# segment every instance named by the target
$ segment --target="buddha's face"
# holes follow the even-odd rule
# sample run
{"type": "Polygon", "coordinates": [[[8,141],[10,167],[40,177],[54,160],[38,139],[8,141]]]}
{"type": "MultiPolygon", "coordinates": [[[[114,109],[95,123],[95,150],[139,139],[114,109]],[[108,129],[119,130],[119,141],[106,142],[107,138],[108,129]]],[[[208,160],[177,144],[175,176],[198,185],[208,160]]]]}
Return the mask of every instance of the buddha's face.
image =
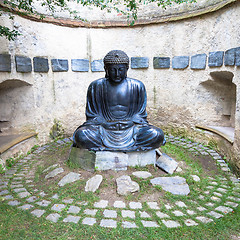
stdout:
{"type": "Polygon", "coordinates": [[[109,80],[114,83],[119,83],[126,78],[127,71],[128,69],[126,64],[111,64],[107,66],[106,70],[108,74],[109,80]]]}

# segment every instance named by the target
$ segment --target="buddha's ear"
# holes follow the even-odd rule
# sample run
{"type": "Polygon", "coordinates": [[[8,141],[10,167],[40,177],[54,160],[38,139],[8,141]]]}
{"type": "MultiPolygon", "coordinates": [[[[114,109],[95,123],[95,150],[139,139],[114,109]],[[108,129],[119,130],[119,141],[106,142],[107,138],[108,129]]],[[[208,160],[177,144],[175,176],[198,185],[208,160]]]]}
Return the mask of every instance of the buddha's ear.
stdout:
{"type": "Polygon", "coordinates": [[[109,76],[108,72],[108,68],[105,66],[104,65],[105,74],[105,78],[108,78],[109,76]]]}

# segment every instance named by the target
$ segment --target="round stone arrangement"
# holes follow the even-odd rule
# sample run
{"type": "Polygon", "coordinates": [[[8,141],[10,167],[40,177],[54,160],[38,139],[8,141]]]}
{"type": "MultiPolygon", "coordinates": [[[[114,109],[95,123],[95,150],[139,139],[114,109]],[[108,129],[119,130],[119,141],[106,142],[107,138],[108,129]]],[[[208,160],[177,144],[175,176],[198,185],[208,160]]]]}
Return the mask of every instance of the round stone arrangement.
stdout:
{"type": "MultiPolygon", "coordinates": [[[[210,155],[221,168],[225,175],[220,178],[207,177],[208,183],[205,188],[200,190],[198,195],[193,201],[190,196],[191,192],[181,200],[169,203],[164,203],[160,206],[157,201],[148,201],[144,202],[136,201],[122,201],[117,200],[112,203],[107,199],[101,199],[93,204],[79,199],[67,198],[60,200],[58,193],[49,196],[44,192],[36,188],[34,181],[36,165],[40,163],[34,160],[34,156],[42,154],[48,149],[49,145],[38,148],[35,152],[18,161],[0,180],[0,197],[7,201],[8,205],[15,206],[21,210],[28,211],[33,215],[39,218],[43,218],[54,223],[59,222],[82,224],[91,226],[98,225],[102,227],[111,228],[121,227],[125,228],[154,227],[175,228],[183,226],[194,226],[199,224],[212,222],[233,211],[238,205],[240,201],[240,185],[239,181],[231,172],[226,163],[220,155],[213,150],[196,143],[175,137],[171,136],[167,137],[168,142],[185,148],[195,154],[210,155]]],[[[58,183],[59,188],[64,188],[67,184],[71,184],[77,181],[81,178],[81,174],[76,172],[71,172],[65,173],[63,168],[58,164],[54,164],[43,170],[46,179],[53,178],[60,174],[65,174],[58,183]]],[[[91,179],[86,179],[87,184],[85,188],[86,191],[96,191],[102,180],[101,174],[93,174],[99,184],[97,184],[91,179]]],[[[150,179],[151,183],[157,185],[157,178],[151,178],[151,174],[147,172],[142,174],[136,171],[133,175],[142,179],[150,179]]],[[[67,138],[56,142],[56,146],[61,146],[70,142],[71,140],[67,138]]],[[[191,175],[193,181],[203,181],[197,175],[191,175]]],[[[180,177],[175,174],[175,179],[180,177]]]]}

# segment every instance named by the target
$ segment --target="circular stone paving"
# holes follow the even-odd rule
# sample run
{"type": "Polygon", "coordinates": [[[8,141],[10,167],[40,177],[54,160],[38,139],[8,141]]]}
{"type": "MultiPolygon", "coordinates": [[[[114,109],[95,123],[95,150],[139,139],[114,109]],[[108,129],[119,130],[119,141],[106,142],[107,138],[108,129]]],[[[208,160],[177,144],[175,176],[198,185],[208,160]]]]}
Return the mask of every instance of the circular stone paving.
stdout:
{"type": "MultiPolygon", "coordinates": [[[[140,191],[146,184],[149,191],[143,190],[143,197],[135,198],[122,197],[116,198],[112,198],[112,192],[107,188],[116,189],[116,185],[112,184],[115,179],[109,175],[105,176],[103,172],[97,172],[105,177],[105,183],[101,183],[100,188],[94,193],[86,193],[84,190],[86,182],[96,174],[68,167],[65,161],[55,161],[63,152],[67,158],[71,143],[71,139],[68,138],[40,147],[32,153],[18,161],[11,169],[6,171],[5,175],[0,178],[0,197],[7,201],[7,204],[19,208],[19,210],[30,211],[31,214],[39,218],[43,218],[47,221],[69,223],[67,222],[92,226],[97,225],[107,228],[114,228],[118,227],[129,228],[148,227],[165,228],[178,228],[182,226],[194,226],[200,224],[212,222],[233,211],[238,205],[240,201],[240,185],[239,181],[231,172],[223,158],[216,151],[197,143],[171,136],[167,137],[168,142],[174,146],[179,146],[185,151],[189,152],[193,158],[206,158],[214,160],[215,172],[208,171],[203,174],[199,171],[195,169],[191,170],[191,163],[185,163],[186,171],[183,166],[179,167],[173,176],[184,177],[189,185],[190,193],[186,196],[176,196],[169,193],[165,196],[166,192],[159,187],[155,187],[150,184],[150,180],[158,176],[170,177],[171,176],[154,167],[147,169],[139,169],[146,171],[152,171],[148,178],[140,178],[132,173],[140,170],[133,169],[128,173],[140,186],[140,191]],[[100,194],[105,184],[105,194],[100,194]],[[52,155],[47,154],[50,151],[54,151],[52,155]],[[109,180],[113,180],[107,185],[109,180]]],[[[117,176],[126,175],[126,171],[120,171],[117,176]]]]}

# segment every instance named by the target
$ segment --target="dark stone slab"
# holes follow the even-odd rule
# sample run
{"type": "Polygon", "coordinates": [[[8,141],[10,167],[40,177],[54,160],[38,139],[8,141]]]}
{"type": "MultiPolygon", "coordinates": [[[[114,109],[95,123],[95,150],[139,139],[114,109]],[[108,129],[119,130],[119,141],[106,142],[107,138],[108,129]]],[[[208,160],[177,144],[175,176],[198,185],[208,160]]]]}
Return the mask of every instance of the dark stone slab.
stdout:
{"type": "Polygon", "coordinates": [[[72,71],[79,72],[88,72],[89,70],[89,60],[87,59],[72,59],[71,62],[72,71]]]}
{"type": "Polygon", "coordinates": [[[55,72],[64,72],[68,71],[68,60],[62,59],[51,59],[52,71],[55,72]]]}
{"type": "Polygon", "coordinates": [[[8,54],[0,54],[0,72],[11,72],[11,56],[8,54]]]}
{"type": "Polygon", "coordinates": [[[201,69],[205,69],[206,67],[206,63],[207,55],[205,54],[198,54],[191,57],[191,63],[190,68],[193,69],[199,70],[201,69]]]}
{"type": "Polygon", "coordinates": [[[15,56],[16,67],[16,71],[18,72],[27,73],[32,71],[32,63],[30,58],[29,57],[19,56],[15,56]]]}
{"type": "Polygon", "coordinates": [[[43,58],[39,57],[35,57],[33,58],[34,72],[48,72],[49,70],[49,68],[48,59],[43,58]]]}
{"type": "Polygon", "coordinates": [[[131,60],[131,68],[134,69],[144,69],[149,67],[149,58],[145,57],[132,57],[131,60]]]}
{"type": "Polygon", "coordinates": [[[82,149],[74,147],[72,147],[70,152],[68,160],[70,165],[73,165],[74,167],[78,167],[91,172],[95,170],[95,165],[96,153],[93,152],[86,149],[82,149]]]}
{"type": "MultiPolygon", "coordinates": [[[[236,57],[237,53],[240,53],[240,47],[236,48],[233,48],[226,51],[224,55],[224,62],[225,66],[234,66],[236,61],[236,57]]],[[[239,55],[238,59],[240,57],[239,55]]]]}
{"type": "Polygon", "coordinates": [[[237,48],[235,54],[235,64],[236,66],[240,66],[240,48],[237,48]]]}
{"type": "Polygon", "coordinates": [[[222,51],[219,51],[215,52],[211,52],[209,53],[208,64],[209,67],[219,67],[223,65],[223,60],[224,52],[222,51]]]}
{"type": "Polygon", "coordinates": [[[184,69],[188,67],[189,65],[189,57],[187,56],[177,56],[173,57],[172,61],[172,65],[173,69],[184,69]]]}
{"type": "Polygon", "coordinates": [[[153,60],[153,65],[154,69],[159,69],[170,68],[170,58],[168,57],[154,57],[153,60]]]}
{"type": "Polygon", "coordinates": [[[102,59],[100,60],[95,60],[91,62],[91,71],[94,72],[104,72],[104,64],[102,59]]]}

